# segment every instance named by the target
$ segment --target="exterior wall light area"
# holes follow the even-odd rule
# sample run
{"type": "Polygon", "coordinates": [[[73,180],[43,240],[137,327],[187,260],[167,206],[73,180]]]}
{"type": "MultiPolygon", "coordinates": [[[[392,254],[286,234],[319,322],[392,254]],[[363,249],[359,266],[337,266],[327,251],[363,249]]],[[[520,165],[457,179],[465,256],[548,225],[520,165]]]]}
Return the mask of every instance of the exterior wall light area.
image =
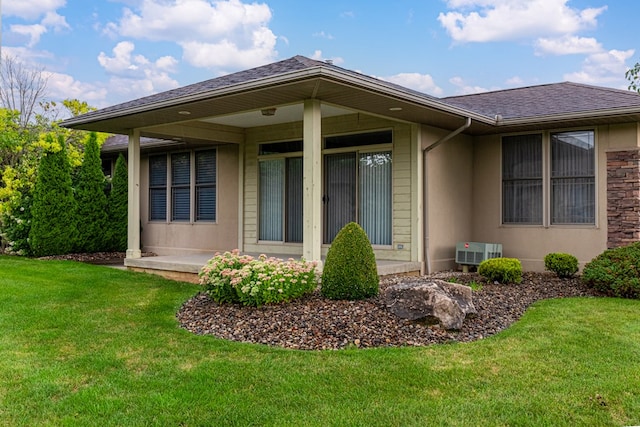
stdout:
{"type": "Polygon", "coordinates": [[[267,109],[262,109],[261,112],[262,116],[274,116],[276,112],[276,108],[265,108],[267,109]]]}

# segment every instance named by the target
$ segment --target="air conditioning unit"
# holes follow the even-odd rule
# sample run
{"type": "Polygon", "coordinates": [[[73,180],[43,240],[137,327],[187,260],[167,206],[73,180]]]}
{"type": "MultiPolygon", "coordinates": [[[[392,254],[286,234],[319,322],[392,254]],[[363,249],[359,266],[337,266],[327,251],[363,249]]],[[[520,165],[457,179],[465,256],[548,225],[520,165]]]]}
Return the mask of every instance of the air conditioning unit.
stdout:
{"type": "Polygon", "coordinates": [[[478,265],[486,259],[502,257],[502,244],[492,243],[468,242],[458,242],[456,245],[456,254],[455,259],[456,263],[463,265],[478,265]]]}

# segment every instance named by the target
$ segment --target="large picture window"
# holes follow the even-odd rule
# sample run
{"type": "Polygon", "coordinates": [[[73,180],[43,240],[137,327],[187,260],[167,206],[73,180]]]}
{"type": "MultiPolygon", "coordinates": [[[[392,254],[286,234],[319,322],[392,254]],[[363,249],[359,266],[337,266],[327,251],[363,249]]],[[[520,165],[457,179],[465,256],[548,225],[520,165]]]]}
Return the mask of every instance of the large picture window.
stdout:
{"type": "Polygon", "coordinates": [[[217,150],[202,150],[203,151],[173,153],[169,155],[153,155],[149,157],[149,220],[154,221],[166,221],[169,217],[174,222],[207,221],[216,221],[217,193],[217,150]]]}
{"type": "Polygon", "coordinates": [[[540,134],[508,136],[502,139],[502,220],[504,224],[528,224],[541,225],[547,223],[552,225],[571,224],[595,224],[595,136],[592,130],[551,133],[546,139],[540,134]],[[549,206],[545,211],[544,206],[549,206]]]}

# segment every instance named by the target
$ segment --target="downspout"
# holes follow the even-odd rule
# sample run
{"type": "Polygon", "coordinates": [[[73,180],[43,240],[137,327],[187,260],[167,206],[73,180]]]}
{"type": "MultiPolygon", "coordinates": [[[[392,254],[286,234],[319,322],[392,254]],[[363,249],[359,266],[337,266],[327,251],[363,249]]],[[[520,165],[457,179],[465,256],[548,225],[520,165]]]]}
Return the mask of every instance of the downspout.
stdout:
{"type": "Polygon", "coordinates": [[[428,212],[428,184],[427,161],[427,153],[443,143],[453,138],[471,126],[472,118],[467,116],[465,124],[423,149],[423,166],[422,170],[423,178],[423,253],[424,259],[422,263],[422,268],[427,270],[420,272],[423,274],[432,272],[431,265],[431,259],[429,253],[428,212]]]}

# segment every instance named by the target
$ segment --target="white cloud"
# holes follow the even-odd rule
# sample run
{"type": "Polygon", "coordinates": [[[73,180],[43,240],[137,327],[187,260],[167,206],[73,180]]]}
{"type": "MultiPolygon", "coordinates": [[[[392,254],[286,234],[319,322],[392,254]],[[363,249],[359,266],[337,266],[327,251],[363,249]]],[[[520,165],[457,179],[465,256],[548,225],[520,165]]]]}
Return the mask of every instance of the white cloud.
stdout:
{"type": "Polygon", "coordinates": [[[594,38],[590,38],[566,35],[560,38],[540,38],[535,42],[536,54],[541,55],[547,54],[556,55],[579,54],[595,53],[603,50],[602,45],[594,38]]]}
{"type": "Polygon", "coordinates": [[[478,86],[468,85],[462,77],[457,76],[452,78],[448,80],[453,86],[457,87],[456,95],[464,95],[478,93],[486,92],[490,90],[484,87],[478,86]]]}
{"type": "Polygon", "coordinates": [[[4,0],[2,3],[2,14],[6,16],[15,16],[27,20],[34,20],[38,19],[42,16],[45,16],[48,12],[52,12],[66,5],[66,0],[4,0]]]}
{"type": "Polygon", "coordinates": [[[400,73],[395,75],[386,77],[382,77],[382,79],[399,85],[436,96],[442,95],[443,91],[438,85],[436,85],[432,77],[428,74],[412,73],[400,73]]]}
{"type": "Polygon", "coordinates": [[[446,3],[455,11],[439,14],[438,20],[455,42],[482,42],[508,40],[526,37],[541,37],[545,36],[573,34],[581,30],[593,28],[597,25],[597,17],[606,10],[606,6],[598,8],[588,8],[580,10],[566,6],[568,0],[451,0],[446,3]]]}
{"type": "Polygon", "coordinates": [[[73,99],[78,99],[86,102],[90,105],[97,107],[104,107],[104,101],[108,94],[107,88],[97,85],[78,81],[68,74],[58,73],[46,73],[48,78],[47,85],[47,90],[49,97],[54,100],[73,99]]]}
{"type": "Polygon", "coordinates": [[[134,54],[135,46],[132,42],[120,42],[112,50],[113,57],[101,52],[98,57],[98,62],[110,76],[109,91],[115,94],[122,95],[122,98],[130,98],[143,96],[175,88],[179,86],[178,82],[170,77],[170,73],[175,72],[178,61],[170,56],[164,56],[152,61],[142,55],[134,54]]]}
{"type": "Polygon", "coordinates": [[[10,31],[16,34],[22,35],[28,37],[29,40],[26,44],[28,48],[34,47],[39,41],[42,35],[47,32],[47,28],[40,24],[30,25],[21,25],[15,24],[10,26],[10,31]]]}
{"type": "Polygon", "coordinates": [[[322,51],[320,50],[315,50],[314,53],[309,57],[312,59],[325,62],[329,60],[332,64],[339,65],[340,65],[344,63],[344,59],[341,57],[335,57],[327,58],[329,57],[324,57],[322,51]]]}
{"type": "Polygon", "coordinates": [[[623,89],[627,88],[628,82],[624,79],[624,75],[628,67],[625,62],[634,56],[635,51],[632,49],[623,51],[615,50],[603,51],[589,55],[584,61],[581,70],[576,72],[565,74],[564,79],[570,81],[581,83],[597,85],[612,85],[623,89]]]}
{"type": "Polygon", "coordinates": [[[142,0],[139,9],[125,8],[123,15],[117,23],[109,23],[104,30],[110,34],[128,38],[175,42],[183,48],[185,60],[196,67],[223,67],[235,69],[266,64],[278,56],[275,47],[277,38],[267,26],[272,16],[270,8],[264,3],[244,3],[239,0],[174,0],[166,1],[142,0]]]}
{"type": "Polygon", "coordinates": [[[324,38],[329,40],[333,40],[334,38],[334,36],[328,33],[323,32],[325,31],[321,31],[313,34],[314,37],[324,38]]]}

